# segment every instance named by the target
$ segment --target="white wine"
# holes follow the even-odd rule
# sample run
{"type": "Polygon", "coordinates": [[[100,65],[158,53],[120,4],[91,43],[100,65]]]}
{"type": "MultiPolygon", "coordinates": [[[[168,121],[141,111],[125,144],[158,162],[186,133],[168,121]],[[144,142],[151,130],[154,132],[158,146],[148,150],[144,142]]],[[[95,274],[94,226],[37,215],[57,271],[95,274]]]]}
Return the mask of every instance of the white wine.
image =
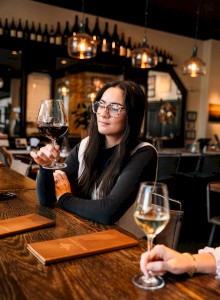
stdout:
{"type": "Polygon", "coordinates": [[[147,234],[145,235],[151,235],[155,236],[161,232],[165,227],[167,224],[169,220],[169,214],[165,212],[161,211],[159,211],[157,205],[156,207],[152,209],[146,213],[144,213],[140,211],[136,211],[134,214],[135,221],[140,228],[147,234]]]}

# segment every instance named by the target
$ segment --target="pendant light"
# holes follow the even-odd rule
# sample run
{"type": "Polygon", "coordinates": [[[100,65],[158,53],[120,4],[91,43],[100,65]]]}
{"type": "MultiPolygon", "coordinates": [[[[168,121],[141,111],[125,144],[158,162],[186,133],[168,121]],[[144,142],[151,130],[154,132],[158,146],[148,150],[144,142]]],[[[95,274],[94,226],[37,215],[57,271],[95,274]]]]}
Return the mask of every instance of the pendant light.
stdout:
{"type": "Polygon", "coordinates": [[[70,91],[70,86],[69,81],[67,77],[67,71],[65,74],[64,81],[58,84],[57,90],[60,95],[64,97],[65,96],[69,95],[70,91]]]}
{"type": "Polygon", "coordinates": [[[82,21],[80,22],[79,31],[78,33],[73,33],[73,37],[68,38],[68,55],[73,58],[80,59],[89,59],[96,56],[96,44],[92,37],[88,34],[87,34],[85,29],[84,14],[84,0],[82,0],[82,21]]]}
{"type": "Polygon", "coordinates": [[[151,48],[149,47],[147,39],[147,26],[148,6],[148,0],[146,0],[145,22],[145,28],[144,35],[142,43],[143,44],[139,47],[134,49],[132,53],[132,66],[138,68],[150,68],[155,67],[158,63],[158,56],[156,52],[151,48]]]}
{"type": "Polygon", "coordinates": [[[196,22],[196,31],[194,43],[193,52],[191,58],[189,59],[183,64],[182,71],[184,75],[188,75],[192,77],[204,76],[206,73],[206,64],[197,56],[198,48],[196,42],[197,41],[198,27],[199,16],[200,8],[200,0],[198,0],[197,10],[196,15],[197,13],[196,22]]]}
{"type": "Polygon", "coordinates": [[[65,82],[61,83],[58,87],[58,93],[59,93],[63,96],[67,96],[69,94],[70,90],[69,86],[69,82],[65,80],[65,82]]]}

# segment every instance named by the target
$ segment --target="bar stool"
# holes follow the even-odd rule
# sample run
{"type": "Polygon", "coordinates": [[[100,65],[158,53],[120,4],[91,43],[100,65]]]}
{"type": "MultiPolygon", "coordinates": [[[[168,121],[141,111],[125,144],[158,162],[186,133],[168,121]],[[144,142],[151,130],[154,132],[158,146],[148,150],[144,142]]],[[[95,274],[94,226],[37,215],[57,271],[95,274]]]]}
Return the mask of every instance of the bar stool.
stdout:
{"type": "MultiPolygon", "coordinates": [[[[220,201],[215,197],[211,197],[211,192],[220,193],[220,183],[219,181],[217,182],[211,182],[207,184],[207,214],[208,222],[212,224],[212,227],[211,232],[209,237],[208,246],[211,247],[213,243],[216,227],[216,226],[220,226],[220,201]]],[[[218,195],[218,198],[219,198],[220,195],[218,195]]]]}

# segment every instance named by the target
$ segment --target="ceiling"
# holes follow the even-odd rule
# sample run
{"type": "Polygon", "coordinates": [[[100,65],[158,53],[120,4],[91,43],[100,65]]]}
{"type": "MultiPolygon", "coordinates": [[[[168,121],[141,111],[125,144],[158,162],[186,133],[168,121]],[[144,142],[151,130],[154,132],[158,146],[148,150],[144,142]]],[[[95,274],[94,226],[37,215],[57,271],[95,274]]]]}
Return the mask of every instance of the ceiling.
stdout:
{"type": "Polygon", "coordinates": [[[148,9],[147,26],[150,28],[194,38],[196,35],[197,13],[197,9],[199,6],[198,29],[197,38],[202,40],[213,39],[220,40],[220,0],[139,0],[135,1],[121,0],[41,0],[31,0],[82,12],[82,3],[84,2],[84,12],[90,14],[123,22],[141,26],[145,26],[145,19],[146,1],[148,1],[148,9]]]}

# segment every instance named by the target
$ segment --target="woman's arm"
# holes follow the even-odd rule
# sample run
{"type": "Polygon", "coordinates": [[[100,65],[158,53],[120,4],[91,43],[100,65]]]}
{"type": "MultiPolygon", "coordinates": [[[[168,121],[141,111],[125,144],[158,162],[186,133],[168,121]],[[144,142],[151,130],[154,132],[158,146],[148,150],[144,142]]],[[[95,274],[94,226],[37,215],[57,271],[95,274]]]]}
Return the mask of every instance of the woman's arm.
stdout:
{"type": "MultiPolygon", "coordinates": [[[[42,205],[50,205],[57,201],[56,199],[55,192],[55,187],[54,183],[53,170],[48,170],[41,167],[37,178],[37,194],[39,202],[42,205]]],[[[65,161],[67,163],[67,167],[63,170],[67,175],[69,181],[73,184],[77,177],[79,164],[78,163],[78,151],[79,145],[76,145],[70,153],[65,161]]]]}
{"type": "Polygon", "coordinates": [[[201,273],[211,273],[215,274],[216,270],[216,261],[214,257],[211,253],[207,252],[202,253],[198,254],[180,253],[163,245],[156,245],[150,252],[146,252],[141,255],[140,266],[142,272],[148,277],[148,271],[152,271],[154,275],[162,275],[168,271],[175,274],[190,273],[188,274],[201,273]]]}
{"type": "Polygon", "coordinates": [[[136,153],[132,155],[130,160],[123,170],[111,192],[107,197],[98,200],[84,199],[78,198],[69,193],[64,194],[59,198],[58,202],[61,208],[68,210],[70,212],[94,221],[105,224],[113,224],[121,218],[122,216],[132,204],[135,200],[136,195],[141,181],[151,181],[155,180],[157,161],[157,154],[154,148],[150,146],[146,146],[139,149],[136,153]]]}

